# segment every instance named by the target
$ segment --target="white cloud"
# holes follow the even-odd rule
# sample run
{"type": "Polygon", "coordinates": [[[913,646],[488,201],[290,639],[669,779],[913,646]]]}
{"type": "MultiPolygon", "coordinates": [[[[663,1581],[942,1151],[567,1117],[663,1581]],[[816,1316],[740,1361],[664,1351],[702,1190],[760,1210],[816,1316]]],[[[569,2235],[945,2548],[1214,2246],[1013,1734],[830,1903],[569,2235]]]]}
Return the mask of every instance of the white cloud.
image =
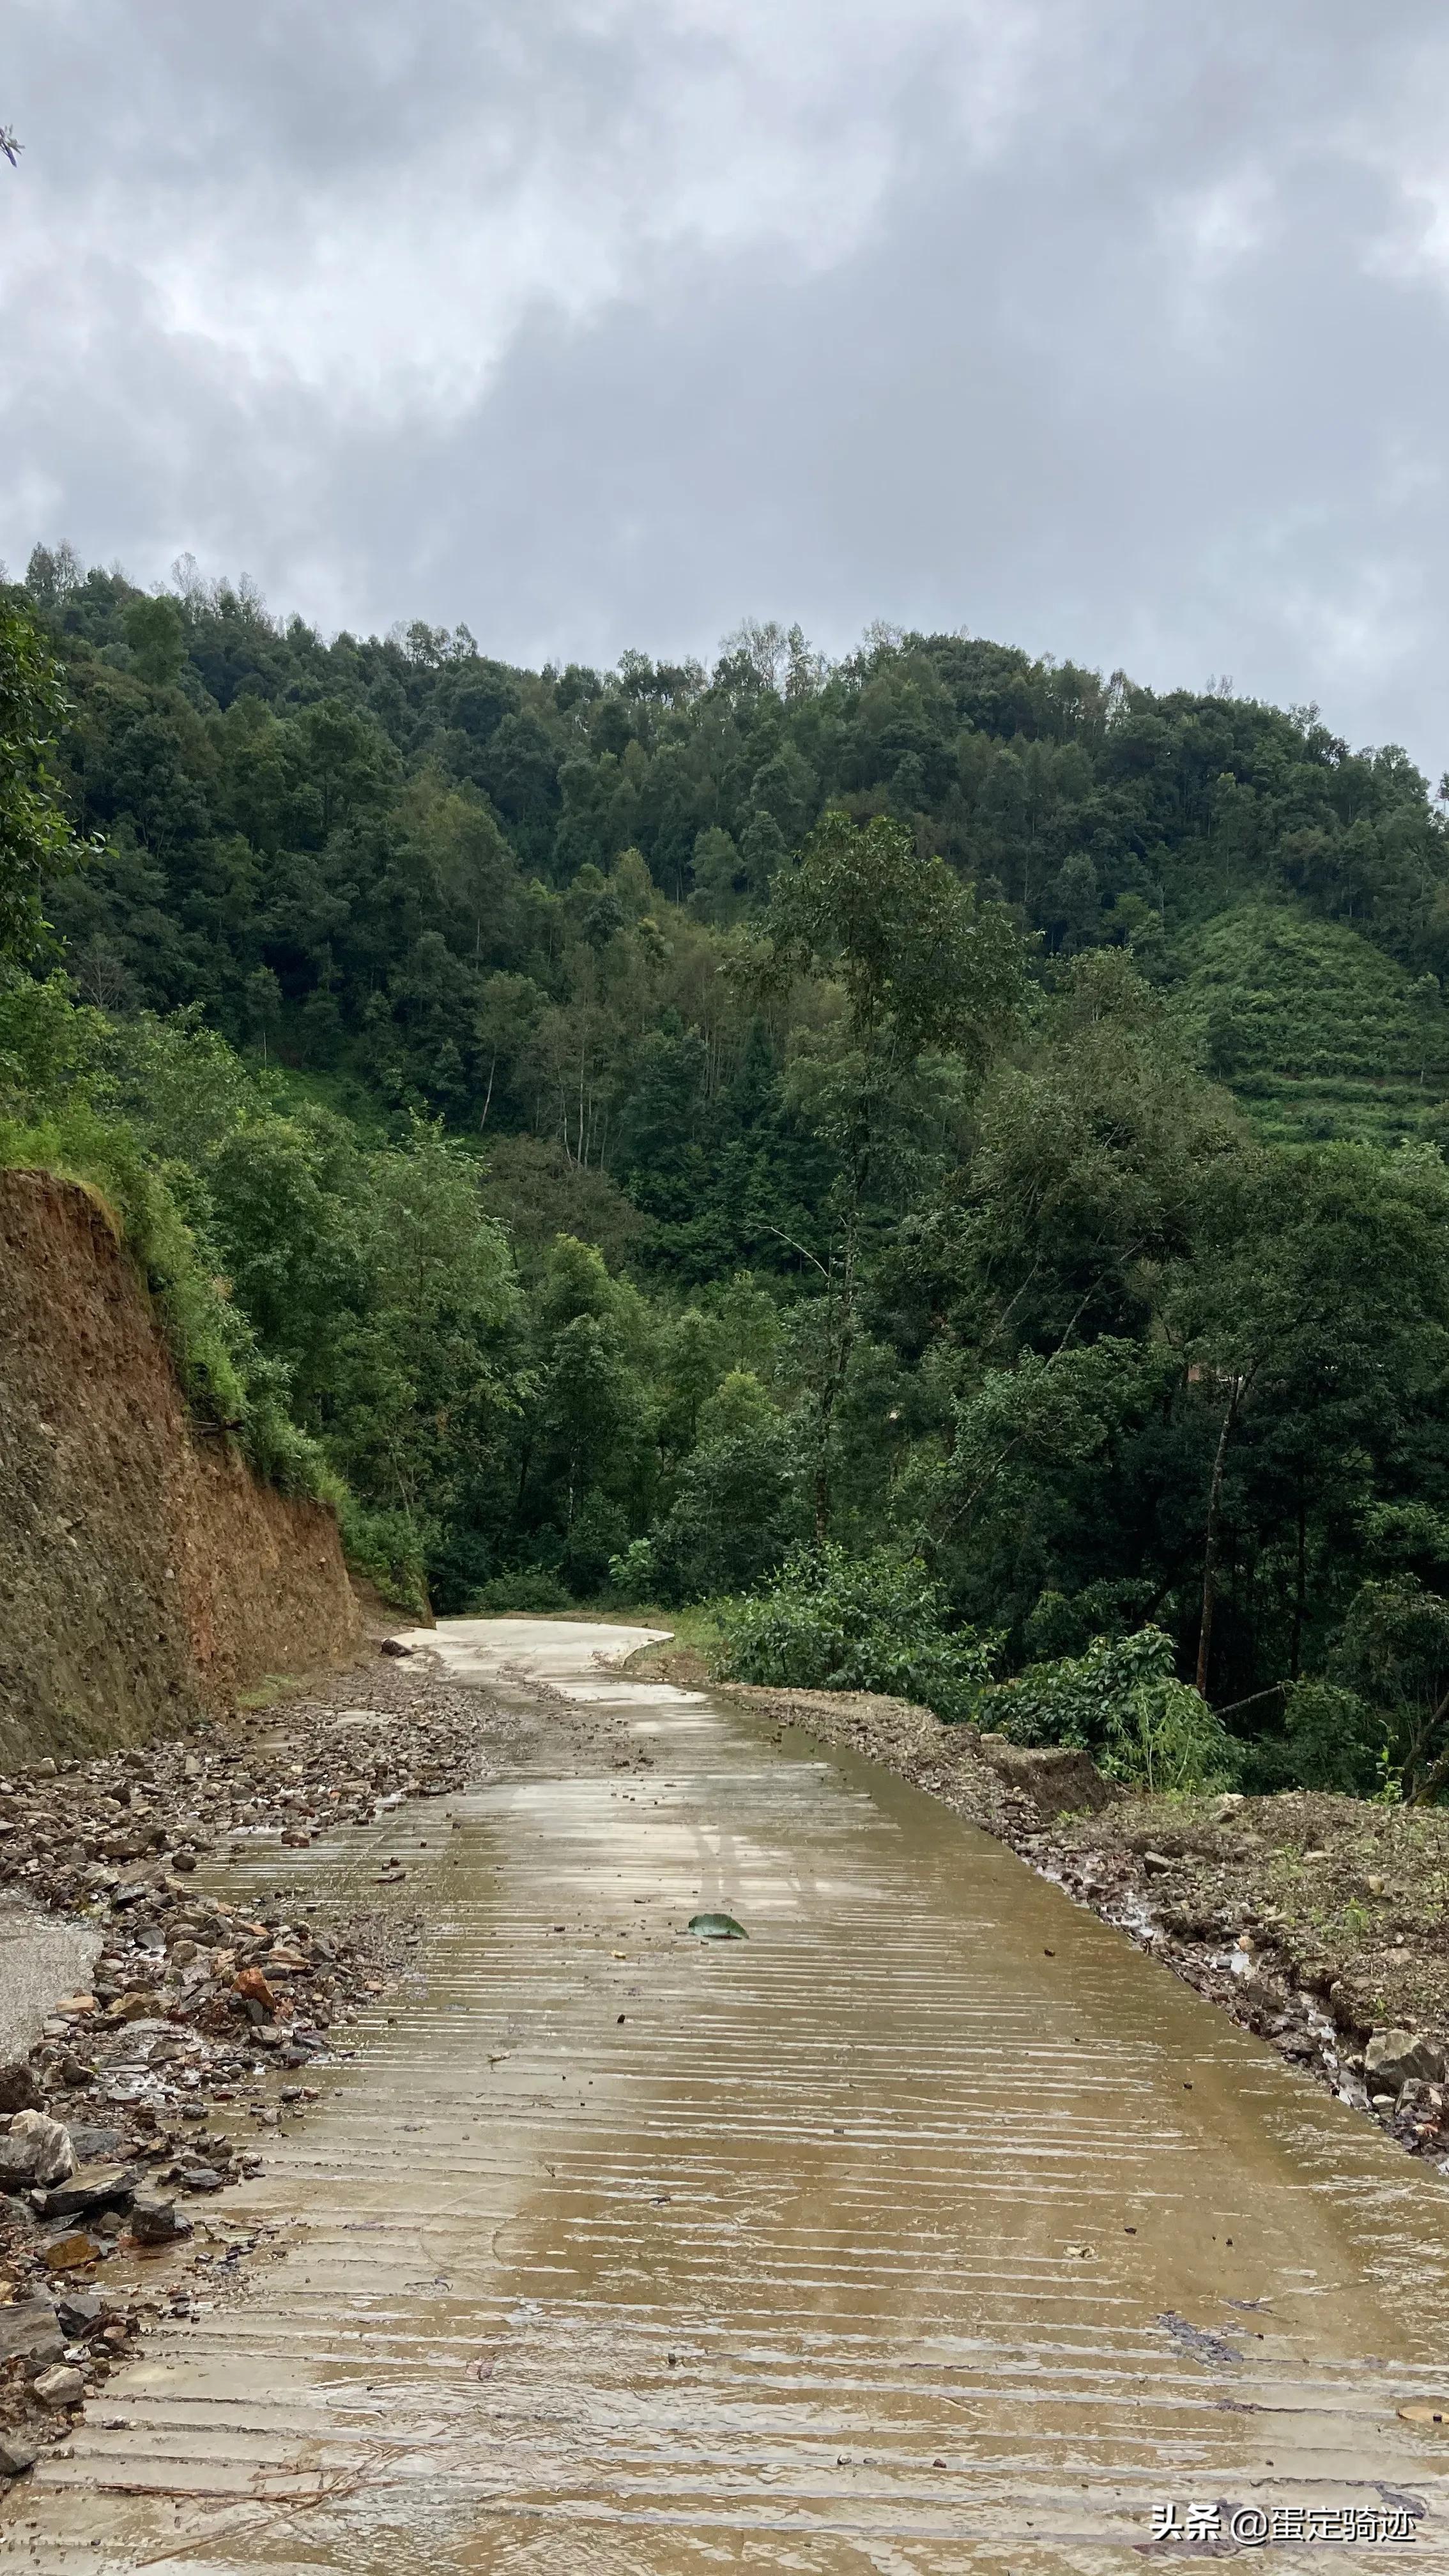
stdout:
{"type": "MultiPolygon", "coordinates": [[[[910,144],[904,121],[916,79],[944,51],[950,58],[964,143],[996,146],[1021,92],[1035,21],[949,0],[722,6],[720,0],[566,1],[473,20],[459,9],[423,6],[409,39],[393,10],[358,9],[344,57],[338,21],[322,8],[294,14],[300,57],[280,73],[276,11],[261,9],[248,46],[232,27],[209,54],[167,8],[159,11],[161,75],[150,126],[140,133],[117,101],[126,150],[67,156],[49,185],[44,117],[13,213],[14,297],[36,298],[52,261],[101,256],[130,278],[158,331],[210,347],[263,387],[287,380],[373,415],[453,417],[479,398],[526,317],[543,308],[578,326],[649,285],[652,269],[673,254],[704,260],[766,247],[803,275],[849,257],[867,236],[910,144]],[[313,153],[294,111],[298,91],[313,103],[313,153]]],[[[122,62],[145,62],[159,13],[111,7],[107,46],[91,48],[105,133],[122,62]]]]}
{"type": "Polygon", "coordinates": [[[504,653],[705,649],[746,611],[798,615],[840,645],[870,616],[982,628],[1169,683],[1226,667],[1258,694],[1320,701],[1342,731],[1402,738],[1443,765],[1436,671],[1449,644],[1449,501],[1442,478],[1449,161],[1438,126],[1449,38],[1437,0],[1401,0],[1388,19],[1353,0],[1209,0],[1190,13],[1149,0],[491,0],[259,0],[228,12],[181,0],[12,0],[1,110],[28,145],[19,173],[0,168],[2,555],[58,535],[155,579],[184,548],[329,621],[461,616],[504,653]]]}

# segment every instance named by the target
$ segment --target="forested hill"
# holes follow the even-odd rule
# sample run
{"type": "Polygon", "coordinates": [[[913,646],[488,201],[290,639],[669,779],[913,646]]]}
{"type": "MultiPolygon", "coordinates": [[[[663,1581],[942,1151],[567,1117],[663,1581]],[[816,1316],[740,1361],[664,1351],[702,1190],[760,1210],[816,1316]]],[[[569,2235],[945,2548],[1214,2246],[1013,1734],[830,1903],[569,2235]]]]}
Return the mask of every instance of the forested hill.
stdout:
{"type": "Polygon", "coordinates": [[[879,635],[836,667],[776,630],[746,630],[708,672],[626,656],[613,673],[506,669],[461,631],[327,641],[226,585],[153,597],[60,551],[0,593],[0,1160],[70,1171],[106,1194],[161,1307],[193,1406],[273,1478],[335,1495],[354,1560],[447,1610],[747,1598],[759,1677],[871,1681],[961,1716],[990,1682],[994,1724],[1089,1745],[1138,1778],[1281,1780],[1438,1796],[1449,1781],[1449,867],[1439,811],[1403,753],[1351,751],[1316,719],[1215,693],[1159,695],[971,638],[879,635]]]}
{"type": "Polygon", "coordinates": [[[788,1232],[803,1180],[742,1176],[742,1140],[756,1131],[770,1068],[717,971],[733,930],[761,915],[781,867],[828,805],[893,816],[1038,936],[1045,969],[1095,946],[1124,946],[1148,979],[1183,992],[1208,1065],[1291,1134],[1417,1133],[1440,1099],[1449,1056],[1436,979],[1449,965],[1449,853],[1424,782],[1401,751],[1354,752],[1316,717],[1217,694],[1155,693],[977,639],[881,635],[835,667],[777,628],[746,630],[708,672],[625,654],[617,670],[516,671],[481,654],[470,635],[421,626],[365,642],[274,619],[245,587],[195,585],[155,599],[61,551],[33,556],[25,588],[58,639],[73,705],[61,771],[78,827],[106,836],[108,857],[60,892],[56,912],[81,989],[107,1008],[199,1004],[229,1038],[319,1077],[355,1076],[388,1106],[440,1114],[461,1133],[531,1133],[618,1180],[656,1228],[656,1251],[697,1274],[774,1257],[754,1213],[788,1232]]]}

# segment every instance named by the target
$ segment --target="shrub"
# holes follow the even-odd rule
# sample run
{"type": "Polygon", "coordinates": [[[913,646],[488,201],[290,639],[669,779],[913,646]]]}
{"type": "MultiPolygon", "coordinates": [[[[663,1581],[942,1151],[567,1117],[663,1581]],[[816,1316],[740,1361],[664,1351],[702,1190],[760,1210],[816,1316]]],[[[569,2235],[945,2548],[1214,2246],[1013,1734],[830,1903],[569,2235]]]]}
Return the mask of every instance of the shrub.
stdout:
{"type": "Polygon", "coordinates": [[[430,1609],[421,1537],[409,1516],[401,1511],[369,1510],[339,1482],[336,1495],[341,1536],[347,1562],[354,1571],[371,1581],[385,1601],[425,1619],[430,1609]]]}
{"type": "Polygon", "coordinates": [[[721,1612],[724,1647],[722,1673],[736,1680],[785,1688],[871,1691],[918,1702],[949,1722],[971,1716],[991,1672],[998,1642],[966,1628],[948,1630],[946,1597],[918,1559],[904,1559],[882,1548],[855,1559],[834,1543],[794,1550],[766,1591],[721,1612]]]}
{"type": "Polygon", "coordinates": [[[1161,1794],[1199,1794],[1233,1786],[1239,1774],[1236,1751],[1220,1719],[1195,1689],[1167,1674],[1137,1686],[1110,1730],[1100,1766],[1108,1776],[1161,1794]]]}
{"type": "Polygon", "coordinates": [[[502,1573],[493,1577],[478,1590],[473,1606],[473,1615],[484,1616],[513,1612],[545,1614],[573,1609],[574,1597],[555,1576],[537,1569],[525,1569],[502,1573]]]}
{"type": "Polygon", "coordinates": [[[982,1720],[1020,1744],[1067,1744],[1089,1751],[1107,1775],[1152,1791],[1193,1792],[1231,1785],[1237,1774],[1236,1751],[1221,1720],[1196,1691],[1175,1678],[1173,1641],[1161,1630],[1150,1625],[1123,1639],[1096,1638],[1083,1654],[1033,1666],[1016,1679],[993,1687],[982,1704],[982,1720]]]}
{"type": "Polygon", "coordinates": [[[1370,1796],[1378,1784],[1378,1762],[1386,1727],[1356,1692],[1314,1677],[1290,1684],[1285,1695],[1285,1765],[1292,1780],[1305,1788],[1370,1796]]]}
{"type": "Polygon", "coordinates": [[[653,1548],[647,1539],[635,1537],[622,1552],[610,1557],[608,1569],[608,1588],[612,1596],[626,1603],[652,1600],[657,1586],[657,1575],[653,1548]]]}

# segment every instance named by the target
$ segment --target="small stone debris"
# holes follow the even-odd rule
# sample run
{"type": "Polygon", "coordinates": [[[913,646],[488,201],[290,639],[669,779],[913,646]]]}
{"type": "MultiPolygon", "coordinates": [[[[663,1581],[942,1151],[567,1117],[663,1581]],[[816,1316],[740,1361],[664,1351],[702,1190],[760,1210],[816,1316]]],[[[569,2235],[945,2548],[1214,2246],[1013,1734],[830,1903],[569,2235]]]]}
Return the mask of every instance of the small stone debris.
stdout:
{"type": "Polygon", "coordinates": [[[99,2292],[73,2292],[61,2293],[57,2299],[54,2314],[60,2330],[73,2341],[85,2338],[96,2328],[107,2322],[112,2314],[110,2302],[99,2292]]]}
{"type": "Polygon", "coordinates": [[[1087,1753],[1071,1747],[1022,1747],[995,1733],[977,1734],[974,1727],[961,1732],[976,1738],[975,1748],[1007,1787],[1027,1799],[1040,1817],[1048,1819],[1067,1812],[1097,1812],[1109,1805],[1118,1793],[1114,1785],[1103,1778],[1087,1753]]]}
{"type": "Polygon", "coordinates": [[[39,2443],[19,2432],[0,2429],[0,2477],[11,2479],[24,2475],[32,2468],[39,2454],[39,2443]]]}
{"type": "Polygon", "coordinates": [[[41,2364],[60,2360],[64,2347],[64,2333],[59,2323],[56,2308],[46,2299],[31,2296],[0,2307],[0,2366],[10,2365],[41,2364]]]}
{"type": "Polygon", "coordinates": [[[249,1965],[241,1970],[232,1981],[232,1991],[246,2004],[256,2004],[268,2020],[276,2014],[276,1995],[259,1965],[249,1965]]]}
{"type": "Polygon", "coordinates": [[[1177,2312],[1169,2311],[1159,2316],[1157,2322],[1185,2354],[1218,2367],[1237,2367],[1241,2365],[1242,2354],[1219,2335],[1199,2327],[1177,2312]]]}
{"type": "Polygon", "coordinates": [[[81,2370],[73,2365],[60,2364],[42,2373],[33,2384],[33,2394],[43,2406],[58,2410],[77,2404],[83,2396],[85,2383],[81,2370]]]}
{"type": "Polygon", "coordinates": [[[407,1650],[328,1679],[325,1697],[299,1699],[82,1763],[49,1761],[0,1777],[0,1890],[101,1930],[102,1946],[85,1989],[62,1997],[29,2057],[0,2064],[0,2439],[27,2452],[67,2433],[70,2415],[36,2396],[40,2376],[84,2346],[77,2386],[98,2384],[158,2314],[190,2312],[191,2292],[173,2278],[178,2265],[232,2281],[261,2240],[252,2232],[216,2254],[227,2188],[262,2171],[250,2124],[274,2127],[318,2097],[313,2073],[344,2047],[348,2028],[403,1969],[417,1922],[394,1895],[386,1909],[315,1905],[291,1855],[324,1835],[375,1831],[381,1850],[404,1800],[450,1794],[488,1774],[496,1714],[486,1694],[449,1685],[430,1657],[407,1650]],[[194,1863],[275,1854],[293,1884],[242,1904],[212,1891],[194,1863]],[[158,2288],[108,2295],[105,2266],[128,2247],[156,2266],[158,2288]],[[187,2200],[208,2203],[203,2224],[184,2214],[187,2200]]]}
{"type": "Polygon", "coordinates": [[[43,2213],[46,2218],[80,2215],[127,2202],[135,2186],[136,2172],[134,2166],[100,2163],[76,2166],[67,2180],[45,2192],[43,2213]]]}

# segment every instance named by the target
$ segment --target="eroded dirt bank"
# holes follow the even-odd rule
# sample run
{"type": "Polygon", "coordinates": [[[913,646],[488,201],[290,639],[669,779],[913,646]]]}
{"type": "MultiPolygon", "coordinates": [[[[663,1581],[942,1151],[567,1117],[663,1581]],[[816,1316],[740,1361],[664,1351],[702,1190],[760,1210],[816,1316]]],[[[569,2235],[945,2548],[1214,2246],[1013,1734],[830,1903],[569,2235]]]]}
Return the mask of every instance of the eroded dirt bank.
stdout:
{"type": "Polygon", "coordinates": [[[142,1739],[199,1707],[217,1709],[262,1674],[312,1669],[355,1649],[361,1631],[331,1512],[315,1503],[290,1500],[259,1484],[224,1446],[195,1436],[143,1288],[99,1206],[80,1187],[45,1174],[0,1170],[0,1765],[142,1739]]]}
{"type": "Polygon", "coordinates": [[[187,2199],[212,2263],[185,2275],[176,2248],[149,2258],[151,2325],[74,2428],[10,2494],[2,2547],[36,2570],[389,2570],[672,2576],[719,2566],[838,2576],[1117,2571],[1143,2563],[1160,2500],[1266,2537],[1282,2522],[1271,2563],[1319,2563],[1308,2535],[1409,2538],[1417,2566],[1446,2566],[1442,2406],[1449,2363],[1449,2195],[1431,2174],[942,1802],[767,1711],[604,1668],[629,1637],[575,1623],[445,1623],[418,1692],[458,1693],[479,1712],[478,1784],[282,1843],[274,1822],[242,1859],[203,1854],[187,1888],[288,1940],[358,1904],[387,1913],[399,1958],[305,2071],[318,2099],[241,2095],[212,2124],[259,2115],[265,2170],[216,2201],[187,2199]],[[737,1915],[747,1940],[701,1944],[688,1925],[704,1909],[737,1915]],[[224,2260],[242,2229],[255,2259],[224,2260]]]}

